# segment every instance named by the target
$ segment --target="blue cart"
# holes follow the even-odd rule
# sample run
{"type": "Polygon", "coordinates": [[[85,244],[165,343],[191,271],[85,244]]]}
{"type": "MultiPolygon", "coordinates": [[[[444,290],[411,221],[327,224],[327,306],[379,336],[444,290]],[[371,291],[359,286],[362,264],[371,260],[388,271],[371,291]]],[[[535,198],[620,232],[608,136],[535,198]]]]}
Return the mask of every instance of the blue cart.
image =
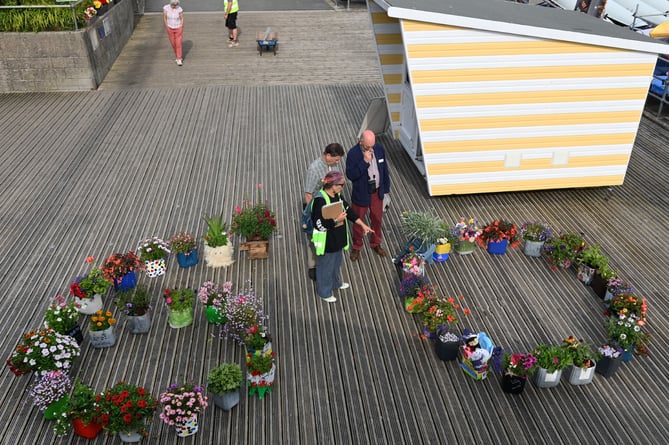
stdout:
{"type": "Polygon", "coordinates": [[[276,55],[278,44],[278,32],[273,32],[268,30],[264,32],[257,32],[257,38],[258,50],[261,57],[264,51],[273,51],[273,54],[276,55]]]}

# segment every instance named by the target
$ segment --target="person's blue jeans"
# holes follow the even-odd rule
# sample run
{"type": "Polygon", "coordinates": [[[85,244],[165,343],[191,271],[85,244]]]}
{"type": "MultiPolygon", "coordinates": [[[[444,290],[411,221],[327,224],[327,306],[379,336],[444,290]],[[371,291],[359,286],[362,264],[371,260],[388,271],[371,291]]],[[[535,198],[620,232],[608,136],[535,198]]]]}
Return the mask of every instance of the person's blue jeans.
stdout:
{"type": "Polygon", "coordinates": [[[339,275],[342,262],[342,253],[341,250],[336,252],[327,253],[316,257],[316,284],[318,297],[327,298],[333,295],[333,290],[338,288],[342,285],[339,275]]]}

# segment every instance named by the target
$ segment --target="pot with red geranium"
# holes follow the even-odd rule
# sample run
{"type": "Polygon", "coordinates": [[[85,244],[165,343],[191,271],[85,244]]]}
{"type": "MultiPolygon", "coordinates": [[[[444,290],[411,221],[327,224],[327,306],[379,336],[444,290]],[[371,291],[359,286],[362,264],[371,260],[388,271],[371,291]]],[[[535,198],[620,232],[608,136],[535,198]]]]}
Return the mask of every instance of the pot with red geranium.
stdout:
{"type": "Polygon", "coordinates": [[[99,405],[100,413],[99,421],[107,432],[111,434],[118,434],[122,442],[139,442],[146,433],[146,422],[151,420],[158,404],[157,400],[144,388],[121,381],[97,396],[95,402],[99,405]]]}
{"type": "Polygon", "coordinates": [[[269,254],[269,239],[273,232],[277,230],[277,224],[274,213],[270,208],[267,200],[263,200],[261,192],[263,187],[262,183],[256,185],[257,194],[255,203],[247,198],[242,201],[242,206],[236,206],[229,232],[239,235],[246,240],[240,243],[240,250],[244,250],[248,251],[248,259],[261,259],[268,258],[269,254]]]}
{"type": "Polygon", "coordinates": [[[425,275],[417,275],[409,274],[403,278],[400,284],[399,293],[406,310],[411,313],[421,313],[424,308],[423,305],[426,299],[433,298],[435,295],[435,290],[433,286],[425,275]]]}
{"type": "Polygon", "coordinates": [[[204,393],[201,387],[192,383],[188,382],[182,385],[172,384],[159,396],[159,401],[163,406],[163,410],[160,414],[160,418],[167,424],[175,427],[177,436],[182,437],[186,437],[197,433],[198,429],[198,414],[204,410],[208,405],[208,398],[204,393]]]}
{"type": "Polygon", "coordinates": [[[265,396],[265,392],[271,392],[274,384],[276,367],[275,360],[275,354],[273,351],[265,354],[257,353],[247,353],[246,357],[247,375],[247,379],[249,383],[249,395],[257,394],[261,400],[265,396]]]}
{"type": "Polygon", "coordinates": [[[76,435],[89,439],[93,439],[99,434],[102,429],[102,425],[97,421],[100,416],[99,406],[96,402],[96,396],[95,392],[90,386],[79,381],[75,381],[66,411],[57,417],[54,427],[54,433],[58,436],[63,436],[73,430],[76,435]]]}
{"type": "Polygon", "coordinates": [[[532,353],[537,360],[537,370],[534,375],[534,382],[538,388],[549,388],[559,385],[561,375],[564,369],[572,364],[573,361],[571,353],[566,345],[554,345],[540,344],[535,347],[532,353]]]}
{"type": "Polygon", "coordinates": [[[258,353],[265,354],[272,351],[272,346],[271,337],[265,326],[261,325],[254,325],[246,330],[246,334],[243,340],[247,353],[258,353]]]}
{"type": "Polygon", "coordinates": [[[505,221],[501,219],[497,219],[483,228],[481,234],[477,239],[478,244],[483,247],[486,247],[489,253],[500,255],[506,253],[507,247],[514,248],[520,245],[520,236],[516,224],[505,221]]]}
{"type": "Polygon", "coordinates": [[[533,257],[540,257],[545,242],[552,237],[552,228],[547,224],[540,222],[532,221],[523,223],[520,228],[520,233],[524,242],[523,251],[525,255],[533,257]]]}
{"type": "Polygon", "coordinates": [[[590,383],[593,380],[596,364],[599,354],[593,350],[592,346],[582,340],[578,340],[573,336],[566,338],[563,342],[567,347],[572,356],[572,365],[567,369],[565,374],[570,384],[575,385],[582,385],[590,383]]]}
{"type": "Polygon", "coordinates": [[[90,315],[101,309],[103,304],[101,296],[106,293],[111,283],[105,279],[102,270],[95,265],[88,274],[75,277],[70,286],[70,293],[74,298],[75,303],[78,305],[78,311],[83,314],[90,315]]]}
{"type": "Polygon", "coordinates": [[[168,322],[171,328],[177,329],[191,325],[193,321],[193,306],[195,299],[195,294],[193,290],[188,288],[180,289],[168,289],[170,288],[164,290],[164,300],[169,309],[168,322]]]}
{"type": "Polygon", "coordinates": [[[113,284],[115,291],[127,290],[136,286],[136,272],[142,268],[142,263],[133,251],[129,251],[125,253],[114,253],[107,258],[101,267],[104,277],[113,284]]]}
{"type": "Polygon", "coordinates": [[[173,235],[169,241],[170,250],[176,254],[178,265],[183,268],[188,268],[197,265],[198,259],[197,239],[191,234],[188,232],[184,231],[173,235]]]}
{"type": "Polygon", "coordinates": [[[533,375],[537,369],[537,358],[531,353],[505,353],[502,358],[502,380],[501,385],[504,392],[512,394],[519,394],[523,392],[528,377],[533,375]]]}

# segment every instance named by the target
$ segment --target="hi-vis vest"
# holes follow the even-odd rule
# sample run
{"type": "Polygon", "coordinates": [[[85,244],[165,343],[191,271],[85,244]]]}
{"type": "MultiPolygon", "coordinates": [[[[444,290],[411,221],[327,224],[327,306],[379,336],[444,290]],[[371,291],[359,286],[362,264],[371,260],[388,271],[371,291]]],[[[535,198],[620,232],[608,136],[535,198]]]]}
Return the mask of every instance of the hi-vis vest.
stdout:
{"type": "MultiPolygon", "coordinates": [[[[319,231],[315,226],[312,235],[312,241],[315,247],[315,252],[317,256],[324,255],[327,236],[327,230],[319,231]]],[[[345,245],[344,250],[349,250],[349,240],[348,219],[345,219],[347,239],[347,244],[345,245]]],[[[320,191],[321,196],[325,199],[326,205],[330,205],[330,200],[329,195],[327,195],[322,188],[320,191]]],[[[313,210],[313,198],[310,204],[313,210]]]]}
{"type": "MultiPolygon", "coordinates": [[[[230,8],[230,13],[238,12],[239,8],[238,4],[238,0],[233,0],[232,3],[231,10],[230,8]]],[[[224,0],[224,12],[227,12],[227,9],[229,1],[228,0],[224,0]]]]}

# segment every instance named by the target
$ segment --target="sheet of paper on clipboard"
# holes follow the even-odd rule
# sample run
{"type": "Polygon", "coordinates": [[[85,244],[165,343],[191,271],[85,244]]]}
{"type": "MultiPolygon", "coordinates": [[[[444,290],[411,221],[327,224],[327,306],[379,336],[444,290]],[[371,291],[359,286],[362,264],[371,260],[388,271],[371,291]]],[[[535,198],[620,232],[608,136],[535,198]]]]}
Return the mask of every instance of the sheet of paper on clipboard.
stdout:
{"type": "MultiPolygon", "coordinates": [[[[344,210],[342,201],[338,201],[323,206],[321,212],[324,219],[336,219],[344,210]]],[[[337,225],[343,224],[343,221],[337,225]]]]}

